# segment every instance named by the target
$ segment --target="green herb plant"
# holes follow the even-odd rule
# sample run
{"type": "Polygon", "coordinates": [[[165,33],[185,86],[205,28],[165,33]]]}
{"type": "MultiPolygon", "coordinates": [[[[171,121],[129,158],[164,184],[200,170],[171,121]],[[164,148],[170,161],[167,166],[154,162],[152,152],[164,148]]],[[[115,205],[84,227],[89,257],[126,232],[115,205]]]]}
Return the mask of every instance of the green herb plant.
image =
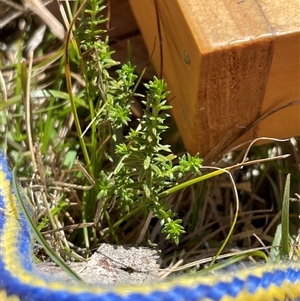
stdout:
{"type": "MultiPolygon", "coordinates": [[[[145,85],[146,91],[146,96],[142,102],[144,106],[144,113],[135,129],[131,128],[124,137],[124,127],[128,126],[132,116],[130,108],[134,100],[135,90],[139,81],[130,62],[118,67],[113,76],[111,70],[119,64],[112,57],[113,53],[109,46],[109,37],[103,38],[105,29],[99,29],[99,24],[105,23],[105,19],[101,14],[105,8],[104,1],[99,1],[92,0],[85,3],[83,10],[78,19],[80,25],[74,31],[75,41],[70,43],[73,55],[69,60],[77,63],[85,82],[84,99],[89,108],[88,125],[86,129],[82,131],[78,118],[78,108],[74,103],[72,107],[78,134],[82,138],[81,145],[90,174],[95,181],[95,186],[83,195],[83,222],[89,222],[95,219],[95,213],[97,209],[97,202],[101,203],[103,216],[110,227],[108,232],[118,241],[108,210],[113,199],[120,212],[119,218],[123,223],[130,220],[134,216],[142,215],[145,219],[150,212],[161,221],[162,231],[166,233],[167,239],[171,239],[178,244],[180,234],[184,232],[181,222],[164,199],[159,198],[159,194],[168,188],[172,187],[191,174],[200,175],[201,160],[198,155],[193,157],[189,155],[177,159],[171,150],[169,145],[163,145],[161,136],[168,128],[164,123],[169,116],[167,112],[171,108],[166,99],[169,93],[165,82],[156,77],[145,85]],[[179,161],[174,164],[175,159],[179,161]]],[[[85,240],[88,245],[87,230],[85,240]]],[[[73,97],[70,95],[71,102],[73,97]]]]}

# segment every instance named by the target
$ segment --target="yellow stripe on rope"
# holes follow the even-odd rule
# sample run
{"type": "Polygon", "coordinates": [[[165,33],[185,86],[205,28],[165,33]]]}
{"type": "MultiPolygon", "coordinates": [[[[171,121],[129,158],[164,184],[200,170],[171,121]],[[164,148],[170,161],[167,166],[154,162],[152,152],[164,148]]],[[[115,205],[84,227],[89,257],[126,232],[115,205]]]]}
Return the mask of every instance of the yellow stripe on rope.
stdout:
{"type": "Polygon", "coordinates": [[[4,290],[0,291],[0,300],[3,301],[19,301],[21,300],[17,297],[19,296],[7,296],[6,291],[2,291],[4,290]]]}

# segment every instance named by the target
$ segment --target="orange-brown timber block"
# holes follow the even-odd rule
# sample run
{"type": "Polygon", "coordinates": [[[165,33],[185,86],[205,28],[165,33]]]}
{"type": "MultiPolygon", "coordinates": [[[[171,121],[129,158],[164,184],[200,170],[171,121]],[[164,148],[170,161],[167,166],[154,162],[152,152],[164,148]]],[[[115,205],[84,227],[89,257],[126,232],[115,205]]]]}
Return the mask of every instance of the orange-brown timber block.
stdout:
{"type": "Polygon", "coordinates": [[[282,138],[300,135],[299,76],[300,0],[250,0],[221,0],[217,1],[191,0],[128,0],[143,36],[149,53],[153,53],[152,60],[158,74],[161,74],[166,81],[171,92],[170,98],[174,116],[187,150],[192,153],[200,152],[200,156],[206,156],[219,146],[220,152],[240,143],[264,136],[282,138]],[[273,111],[285,106],[286,107],[268,116],[273,111]]]}

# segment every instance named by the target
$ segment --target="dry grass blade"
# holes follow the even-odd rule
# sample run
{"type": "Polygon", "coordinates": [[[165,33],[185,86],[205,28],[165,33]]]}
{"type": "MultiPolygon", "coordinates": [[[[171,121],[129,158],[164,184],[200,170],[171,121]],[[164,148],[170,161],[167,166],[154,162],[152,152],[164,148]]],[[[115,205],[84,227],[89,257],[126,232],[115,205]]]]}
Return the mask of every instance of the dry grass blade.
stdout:
{"type": "MultiPolygon", "coordinates": [[[[277,112],[291,106],[296,106],[300,104],[300,100],[296,100],[286,104],[273,108],[259,117],[250,124],[243,129],[242,130],[238,130],[238,128],[235,129],[222,140],[219,145],[215,148],[204,158],[204,162],[209,164],[211,162],[221,154],[228,152],[228,148],[237,140],[256,126],[262,121],[266,119],[277,112]]],[[[237,146],[239,147],[234,147],[234,149],[239,149],[242,145],[237,146]]],[[[248,142],[250,141],[243,143],[243,145],[250,143],[248,142]]],[[[263,138],[257,138],[260,139],[265,139],[263,138]]]]}
{"type": "MultiPolygon", "coordinates": [[[[197,267],[197,266],[205,264],[210,263],[214,260],[215,256],[211,256],[200,260],[192,260],[191,258],[191,262],[178,267],[177,265],[171,268],[167,268],[161,271],[161,279],[165,279],[164,278],[172,273],[178,272],[184,270],[197,267]]],[[[246,255],[246,256],[252,253],[252,252],[263,251],[268,250],[266,249],[270,249],[273,247],[261,247],[257,248],[253,248],[248,250],[242,251],[240,251],[236,250],[229,253],[223,254],[218,256],[218,259],[225,259],[230,258],[237,255],[246,255]]]]}
{"type": "Polygon", "coordinates": [[[63,40],[65,35],[65,31],[63,26],[49,11],[43,4],[40,0],[24,0],[24,5],[39,16],[47,25],[54,34],[61,40],[63,40]]]}

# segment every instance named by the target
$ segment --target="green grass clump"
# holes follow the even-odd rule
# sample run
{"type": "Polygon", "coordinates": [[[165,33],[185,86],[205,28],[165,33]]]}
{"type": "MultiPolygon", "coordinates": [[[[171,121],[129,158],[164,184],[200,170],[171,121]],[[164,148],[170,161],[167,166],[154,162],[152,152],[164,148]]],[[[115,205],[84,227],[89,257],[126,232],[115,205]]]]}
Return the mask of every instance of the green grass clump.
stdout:
{"type": "MultiPolygon", "coordinates": [[[[197,156],[184,155],[178,158],[171,150],[170,145],[162,143],[162,134],[169,129],[165,122],[169,116],[168,112],[171,108],[166,99],[169,93],[163,80],[156,77],[144,85],[145,95],[136,96],[135,92],[140,82],[130,61],[122,65],[113,59],[106,30],[98,26],[107,22],[102,13],[105,8],[104,1],[88,1],[82,9],[78,10],[67,39],[64,48],[57,49],[52,58],[58,68],[51,84],[38,82],[39,72],[48,72],[53,63],[46,60],[32,66],[26,65],[20,58],[16,66],[20,73],[12,84],[16,87],[10,91],[18,98],[7,99],[4,106],[11,118],[15,121],[13,126],[7,128],[8,152],[18,157],[25,149],[30,149],[30,156],[25,155],[23,167],[19,169],[25,175],[36,172],[33,184],[43,185],[43,193],[46,200],[43,204],[51,217],[38,217],[44,227],[49,222],[54,229],[58,229],[61,223],[79,222],[84,228],[72,234],[73,240],[88,251],[102,241],[120,242],[120,233],[124,235],[137,226],[150,215],[159,219],[166,238],[178,244],[180,235],[184,230],[180,219],[165,199],[158,196],[165,190],[172,187],[192,174],[200,175],[201,159],[197,156]],[[143,116],[137,119],[136,126],[131,126],[132,115],[131,107],[138,98],[142,98],[143,116]],[[65,211],[70,213],[70,220],[64,221],[65,211]],[[9,141],[17,141],[19,147],[12,147],[9,141]],[[76,74],[80,80],[74,80],[71,74],[76,74]],[[13,100],[16,105],[13,111],[10,105],[13,100]],[[57,189],[61,192],[54,198],[52,193],[57,193],[57,189]]],[[[2,114],[3,123],[8,124],[5,114],[2,114]]],[[[61,244],[62,249],[71,250],[66,244],[61,244]]],[[[21,46],[18,50],[21,58],[22,50],[21,46]]]]}

